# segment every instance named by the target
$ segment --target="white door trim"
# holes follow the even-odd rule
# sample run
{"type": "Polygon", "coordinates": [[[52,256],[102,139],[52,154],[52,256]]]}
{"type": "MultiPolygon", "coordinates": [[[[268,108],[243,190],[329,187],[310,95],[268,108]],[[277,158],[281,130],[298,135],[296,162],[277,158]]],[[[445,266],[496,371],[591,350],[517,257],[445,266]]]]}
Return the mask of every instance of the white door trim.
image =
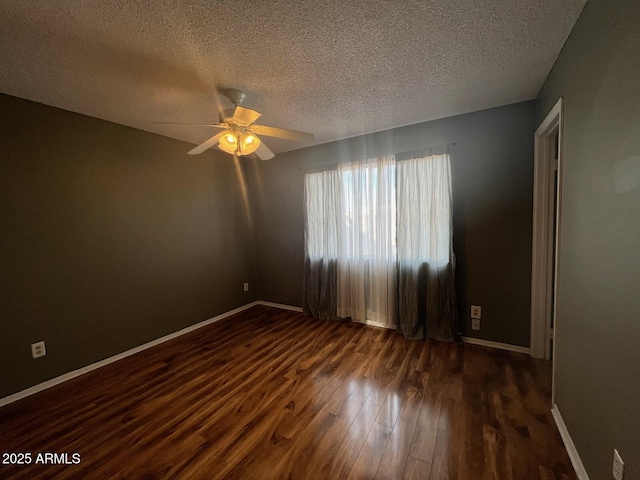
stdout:
{"type": "MultiPolygon", "coordinates": [[[[551,303],[556,297],[551,287],[551,276],[554,268],[550,260],[552,255],[555,241],[556,257],[556,278],[559,255],[560,219],[562,164],[562,122],[563,102],[560,98],[535,133],[534,148],[534,175],[532,265],[531,324],[530,355],[536,358],[550,358],[551,354],[549,349],[548,334],[551,324],[551,303]],[[556,239],[553,238],[551,200],[555,159],[553,153],[554,138],[557,131],[558,135],[558,192],[556,204],[556,239]]],[[[558,311],[554,308],[555,315],[552,324],[557,327],[558,311]]],[[[555,340],[553,354],[555,359],[555,340]]]]}

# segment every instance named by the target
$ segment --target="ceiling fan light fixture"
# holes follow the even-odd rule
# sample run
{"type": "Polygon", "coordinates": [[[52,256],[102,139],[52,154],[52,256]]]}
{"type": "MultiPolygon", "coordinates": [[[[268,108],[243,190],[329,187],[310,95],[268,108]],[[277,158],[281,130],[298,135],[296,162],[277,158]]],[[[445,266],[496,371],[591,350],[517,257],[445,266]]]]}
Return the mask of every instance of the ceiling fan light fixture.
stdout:
{"type": "Polygon", "coordinates": [[[255,152],[260,145],[260,139],[252,133],[244,133],[240,139],[239,146],[240,144],[241,155],[248,155],[255,152]]]}
{"type": "Polygon", "coordinates": [[[255,124],[256,120],[261,117],[261,113],[240,105],[245,97],[244,93],[235,89],[229,89],[223,94],[236,106],[219,111],[219,124],[213,124],[199,125],[224,129],[188,152],[189,156],[199,154],[216,145],[220,150],[235,156],[242,156],[254,154],[261,160],[268,160],[274,157],[274,153],[261,140],[257,135],[263,135],[292,141],[309,143],[314,140],[313,134],[255,124]]]}
{"type": "Polygon", "coordinates": [[[248,155],[254,153],[260,145],[260,139],[252,133],[243,131],[233,131],[224,134],[219,141],[219,148],[228,153],[240,156],[248,155]]]}
{"type": "Polygon", "coordinates": [[[227,133],[222,136],[219,141],[219,148],[228,153],[232,154],[236,152],[238,148],[238,140],[236,135],[231,133],[227,133]]]}

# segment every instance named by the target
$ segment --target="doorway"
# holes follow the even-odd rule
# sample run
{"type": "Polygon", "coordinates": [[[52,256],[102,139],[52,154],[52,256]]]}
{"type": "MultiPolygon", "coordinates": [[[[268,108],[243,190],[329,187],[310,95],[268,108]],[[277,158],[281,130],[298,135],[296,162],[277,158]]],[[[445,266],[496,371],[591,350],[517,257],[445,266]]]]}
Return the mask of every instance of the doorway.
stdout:
{"type": "Polygon", "coordinates": [[[562,100],[560,98],[535,133],[534,146],[534,177],[532,267],[531,328],[530,355],[534,357],[551,360],[555,357],[554,346],[555,331],[559,316],[556,305],[558,254],[560,230],[560,217],[562,166],[562,100]]]}

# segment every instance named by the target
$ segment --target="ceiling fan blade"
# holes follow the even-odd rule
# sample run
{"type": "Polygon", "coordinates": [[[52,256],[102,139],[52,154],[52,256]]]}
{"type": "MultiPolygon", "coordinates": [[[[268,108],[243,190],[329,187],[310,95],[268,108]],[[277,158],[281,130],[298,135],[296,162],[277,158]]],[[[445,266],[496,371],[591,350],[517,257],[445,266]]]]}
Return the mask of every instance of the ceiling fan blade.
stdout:
{"type": "Polygon", "coordinates": [[[236,106],[232,119],[235,123],[241,126],[246,126],[250,125],[262,115],[257,111],[240,106],[236,106]]]}
{"type": "Polygon", "coordinates": [[[316,139],[313,134],[266,126],[253,124],[249,129],[255,134],[290,140],[303,143],[308,143],[312,142],[316,139]]]}
{"type": "Polygon", "coordinates": [[[255,154],[262,160],[268,160],[274,157],[274,155],[272,151],[263,143],[265,142],[261,142],[258,148],[256,149],[255,154]]]}
{"type": "Polygon", "coordinates": [[[190,155],[194,155],[199,154],[209,148],[213,146],[217,143],[219,139],[225,132],[220,132],[188,152],[186,152],[190,155]]]}
{"type": "Polygon", "coordinates": [[[159,125],[165,125],[186,126],[198,126],[205,127],[224,128],[228,128],[228,125],[222,124],[203,124],[185,123],[163,122],[151,122],[151,123],[159,125]]]}

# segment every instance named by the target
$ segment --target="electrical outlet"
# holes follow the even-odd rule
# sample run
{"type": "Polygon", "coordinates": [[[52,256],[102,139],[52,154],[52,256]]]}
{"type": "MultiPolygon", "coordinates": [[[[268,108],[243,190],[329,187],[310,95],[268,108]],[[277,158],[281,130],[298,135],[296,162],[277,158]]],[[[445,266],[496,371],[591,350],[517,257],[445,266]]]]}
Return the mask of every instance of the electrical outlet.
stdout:
{"type": "Polygon", "coordinates": [[[481,306],[473,305],[471,307],[471,318],[474,319],[481,319],[481,306]]]}
{"type": "Polygon", "coordinates": [[[613,476],[614,480],[623,480],[624,474],[624,463],[621,458],[617,450],[614,448],[613,470],[613,476]]]}
{"type": "Polygon", "coordinates": [[[41,341],[33,344],[31,344],[31,348],[32,356],[35,359],[46,355],[45,341],[41,341]]]}
{"type": "Polygon", "coordinates": [[[480,319],[476,318],[473,318],[472,321],[472,329],[475,330],[480,330],[480,319]]]}
{"type": "Polygon", "coordinates": [[[249,283],[244,283],[244,287],[243,287],[245,292],[247,292],[249,289],[249,283]]]}

